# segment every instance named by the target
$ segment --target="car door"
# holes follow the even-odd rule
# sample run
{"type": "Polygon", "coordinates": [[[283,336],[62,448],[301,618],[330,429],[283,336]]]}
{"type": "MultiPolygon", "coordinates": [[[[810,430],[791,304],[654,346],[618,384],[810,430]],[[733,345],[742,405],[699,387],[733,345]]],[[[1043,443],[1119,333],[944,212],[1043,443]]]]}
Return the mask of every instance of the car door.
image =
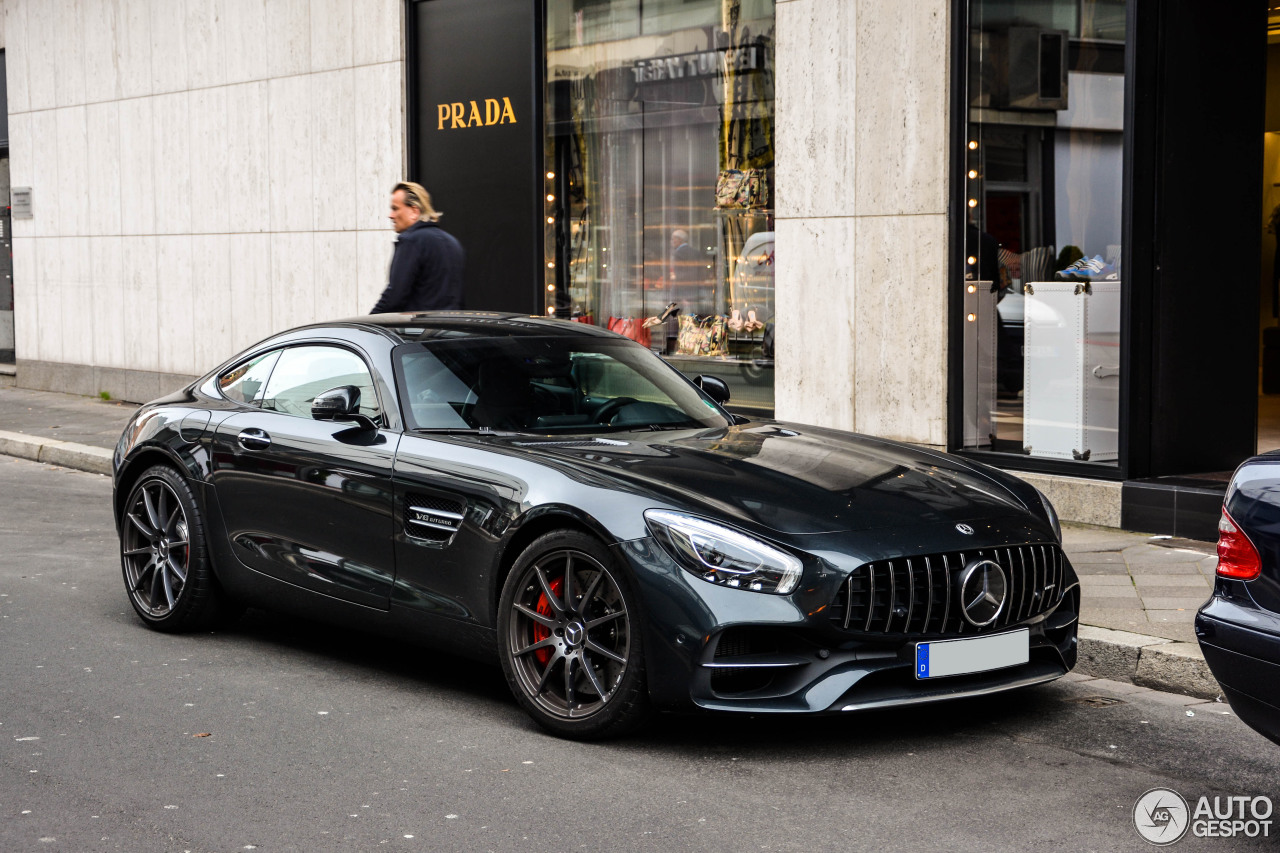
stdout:
{"type": "Polygon", "coordinates": [[[391,475],[400,433],[380,428],[385,421],[368,364],[356,351],[328,343],[298,345],[281,350],[264,388],[254,396],[251,407],[220,422],[214,433],[212,482],[234,552],[248,567],[294,585],[363,605],[387,609],[394,576],[391,475]],[[364,430],[353,423],[315,420],[310,415],[311,402],[319,393],[350,384],[361,391],[361,412],[380,427],[364,430]]]}

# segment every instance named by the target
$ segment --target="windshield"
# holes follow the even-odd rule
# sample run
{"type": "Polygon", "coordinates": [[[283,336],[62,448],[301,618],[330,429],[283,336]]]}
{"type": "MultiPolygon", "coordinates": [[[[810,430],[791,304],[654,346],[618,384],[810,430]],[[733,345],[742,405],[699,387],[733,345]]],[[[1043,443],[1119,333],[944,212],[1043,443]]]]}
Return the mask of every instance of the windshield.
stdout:
{"type": "Polygon", "coordinates": [[[630,341],[588,336],[556,337],[456,338],[401,345],[395,349],[396,373],[406,420],[413,430],[480,430],[557,433],[616,431],[641,429],[724,427],[729,421],[720,409],[656,355],[630,341]]]}

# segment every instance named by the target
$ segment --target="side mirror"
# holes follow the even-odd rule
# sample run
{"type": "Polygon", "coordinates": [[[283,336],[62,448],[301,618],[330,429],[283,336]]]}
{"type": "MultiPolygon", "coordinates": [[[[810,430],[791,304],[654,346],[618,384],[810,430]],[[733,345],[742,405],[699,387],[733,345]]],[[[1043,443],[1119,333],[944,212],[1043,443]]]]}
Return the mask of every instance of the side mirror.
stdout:
{"type": "Polygon", "coordinates": [[[361,394],[358,386],[348,385],[334,388],[317,395],[312,402],[311,413],[313,419],[324,421],[355,421],[364,429],[376,429],[376,425],[366,416],[359,413],[361,394]]]}
{"type": "Polygon", "coordinates": [[[703,375],[694,376],[693,382],[713,400],[722,406],[728,403],[730,399],[730,390],[728,384],[718,377],[703,375]]]}

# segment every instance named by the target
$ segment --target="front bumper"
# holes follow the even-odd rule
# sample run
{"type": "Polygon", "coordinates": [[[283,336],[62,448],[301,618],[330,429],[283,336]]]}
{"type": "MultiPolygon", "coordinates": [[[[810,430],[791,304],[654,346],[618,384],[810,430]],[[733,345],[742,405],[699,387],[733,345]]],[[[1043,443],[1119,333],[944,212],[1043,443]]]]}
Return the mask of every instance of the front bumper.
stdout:
{"type": "Polygon", "coordinates": [[[1206,662],[1235,713],[1248,725],[1280,745],[1280,616],[1257,607],[1242,588],[1245,583],[1220,580],[1215,595],[1196,614],[1195,629],[1206,662]]]}
{"type": "Polygon", "coordinates": [[[907,633],[869,636],[838,629],[828,610],[849,573],[820,560],[806,567],[806,587],[790,596],[776,596],[717,586],[694,577],[674,563],[651,539],[639,539],[617,546],[637,577],[644,608],[645,645],[651,697],[656,706],[761,713],[827,713],[931,702],[984,694],[1051,681],[1069,672],[1076,663],[1079,602],[1079,582],[1064,555],[1061,596],[1053,606],[1031,618],[1001,626],[1000,631],[1027,628],[1029,636],[1029,661],[1022,665],[966,675],[920,680],[914,676],[916,642],[950,637],[907,633]]]}

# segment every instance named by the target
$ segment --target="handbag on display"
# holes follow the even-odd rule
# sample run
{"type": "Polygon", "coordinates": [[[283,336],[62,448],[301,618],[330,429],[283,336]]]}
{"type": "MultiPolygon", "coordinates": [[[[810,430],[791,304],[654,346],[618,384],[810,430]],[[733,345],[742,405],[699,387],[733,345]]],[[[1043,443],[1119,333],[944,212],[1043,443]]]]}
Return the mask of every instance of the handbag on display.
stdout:
{"type": "Polygon", "coordinates": [[[609,317],[607,329],[628,338],[646,347],[650,346],[650,329],[644,326],[642,321],[632,318],[609,317]]]}
{"type": "Polygon", "coordinates": [[[769,192],[768,169],[727,169],[719,171],[716,188],[716,207],[724,209],[762,209],[769,207],[769,192]]]}
{"type": "Polygon", "coordinates": [[[727,319],[721,315],[713,315],[700,318],[684,314],[679,316],[679,327],[677,337],[676,355],[705,356],[724,356],[727,352],[727,319]]]}

